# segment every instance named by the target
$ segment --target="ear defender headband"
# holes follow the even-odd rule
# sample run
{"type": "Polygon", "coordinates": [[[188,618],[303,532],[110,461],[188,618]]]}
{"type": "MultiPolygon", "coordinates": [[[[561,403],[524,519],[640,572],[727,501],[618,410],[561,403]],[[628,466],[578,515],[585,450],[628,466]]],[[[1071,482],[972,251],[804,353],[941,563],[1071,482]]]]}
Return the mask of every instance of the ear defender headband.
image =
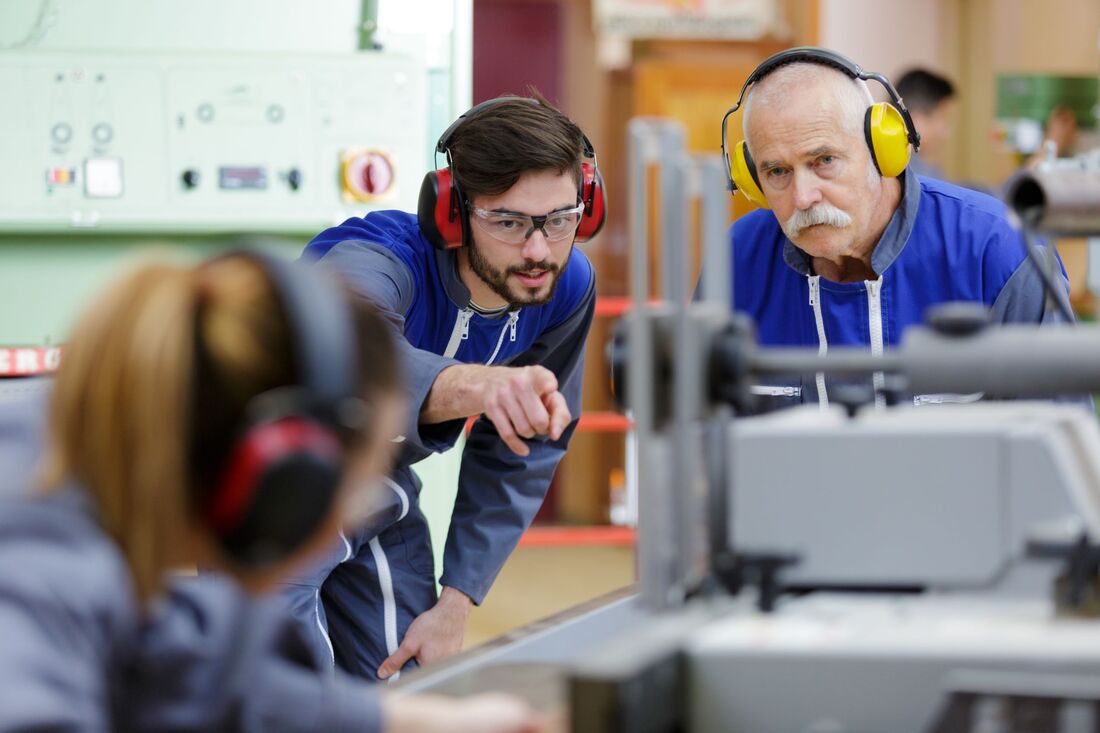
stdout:
{"type": "MultiPolygon", "coordinates": [[[[261,267],[273,288],[290,333],[293,362],[298,384],[277,388],[253,397],[247,405],[231,446],[215,448],[207,476],[196,476],[202,496],[197,508],[201,518],[232,561],[243,568],[258,568],[283,560],[300,549],[317,531],[332,511],[344,469],[346,446],[366,423],[366,408],[357,395],[356,334],[352,312],[340,289],[315,269],[250,250],[226,255],[250,259],[261,267]]],[[[197,378],[213,378],[201,337],[201,300],[196,319],[197,378]]],[[[203,438],[192,429],[192,450],[203,438]]]]}
{"type": "Polygon", "coordinates": [[[741,191],[754,204],[763,208],[770,208],[763,193],[756,166],[743,139],[731,151],[728,145],[728,119],[741,107],[748,89],[779,67],[798,62],[814,63],[839,70],[854,80],[875,80],[887,90],[892,102],[875,103],[868,108],[864,120],[865,138],[875,167],[883,177],[897,177],[906,169],[912,152],[920,149],[920,138],[910,114],[897,91],[883,75],[864,71],[847,57],[829,50],[811,47],[801,47],[783,51],[770,57],[758,66],[744,83],[735,105],[727,111],[722,121],[722,148],[728,173],[728,187],[731,192],[741,191]]]}
{"type": "MultiPolygon", "coordinates": [[[[539,105],[538,100],[526,97],[499,97],[480,103],[462,115],[443,132],[435,148],[435,154],[445,154],[448,167],[429,172],[425,175],[419,195],[418,208],[419,225],[424,236],[438,249],[455,249],[464,245],[469,235],[469,215],[466,199],[453,175],[453,162],[450,146],[453,136],[465,121],[475,117],[484,110],[503,102],[518,101],[539,105]]],[[[578,202],[585,206],[574,241],[585,242],[595,236],[601,229],[606,216],[606,202],[602,177],[598,170],[596,154],[590,141],[582,131],[582,154],[585,159],[582,163],[581,180],[578,189],[578,202]]]]}

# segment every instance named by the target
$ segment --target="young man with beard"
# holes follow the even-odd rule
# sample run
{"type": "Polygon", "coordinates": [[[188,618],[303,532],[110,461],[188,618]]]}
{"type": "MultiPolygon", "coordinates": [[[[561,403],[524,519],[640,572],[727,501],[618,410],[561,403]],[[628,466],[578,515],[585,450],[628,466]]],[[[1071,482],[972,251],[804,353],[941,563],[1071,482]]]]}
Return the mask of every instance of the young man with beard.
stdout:
{"type": "MultiPolygon", "coordinates": [[[[730,148],[732,183],[763,208],[743,216],[732,226],[734,307],[754,318],[760,343],[771,346],[812,346],[824,354],[830,346],[863,346],[876,353],[899,343],[906,328],[923,322],[928,308],[949,301],[970,301],[987,305],[995,322],[1042,323],[1059,320],[1058,311],[1047,308],[1039,274],[1029,262],[1020,233],[1009,224],[1005,205],[992,197],[940,181],[917,177],[906,164],[917,132],[895,106],[873,104],[863,73],[852,61],[825,49],[793,49],[766,60],[748,80],[742,109],[745,143],[730,148]]],[[[800,402],[828,404],[829,387],[823,375],[813,378],[756,385],[765,409],[800,402]]],[[[977,400],[980,395],[912,395],[915,404],[977,400]]],[[[1068,281],[1060,270],[1055,278],[1062,298],[1068,298],[1068,281]]],[[[874,386],[882,388],[883,375],[875,375],[874,386]]]]}
{"type": "Polygon", "coordinates": [[[341,272],[352,287],[379,306],[399,333],[410,413],[397,468],[387,481],[389,501],[373,508],[374,518],[365,531],[341,538],[331,562],[288,588],[293,610],[315,630],[316,642],[328,648],[339,666],[367,678],[393,678],[406,664],[427,663],[459,651],[470,606],[480,602],[539,507],[580,415],[584,346],[595,303],[595,274],[586,256],[573,245],[595,234],[603,220],[603,195],[590,142],[573,122],[542,99],[504,96],[473,108],[444,133],[437,147],[450,166],[425,176],[417,215],[394,211],[374,212],[320,233],[303,254],[341,272]],[[409,466],[430,454],[451,448],[469,417],[478,415],[464,447],[457,497],[445,550],[441,592],[437,599],[431,544],[425,520],[417,505],[421,484],[409,466]]]}

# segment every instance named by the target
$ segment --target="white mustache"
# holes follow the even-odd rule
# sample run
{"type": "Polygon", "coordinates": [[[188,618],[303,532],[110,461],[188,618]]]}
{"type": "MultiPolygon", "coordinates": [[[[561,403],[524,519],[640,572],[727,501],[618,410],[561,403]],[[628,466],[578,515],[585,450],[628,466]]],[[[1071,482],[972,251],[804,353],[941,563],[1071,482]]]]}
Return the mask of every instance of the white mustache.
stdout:
{"type": "Polygon", "coordinates": [[[789,238],[794,239],[806,228],[816,225],[827,225],[839,228],[845,228],[852,224],[852,217],[842,210],[827,203],[820,203],[806,210],[798,210],[786,220],[784,228],[789,238]]]}

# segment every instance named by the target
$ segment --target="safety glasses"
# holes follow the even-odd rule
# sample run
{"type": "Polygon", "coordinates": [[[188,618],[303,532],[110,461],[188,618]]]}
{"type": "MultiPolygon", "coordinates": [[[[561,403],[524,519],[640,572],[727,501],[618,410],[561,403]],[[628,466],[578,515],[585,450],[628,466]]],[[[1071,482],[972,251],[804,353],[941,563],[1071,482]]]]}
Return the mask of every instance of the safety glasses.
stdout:
{"type": "Polygon", "coordinates": [[[555,242],[573,237],[578,227],[585,207],[583,203],[573,208],[552,212],[545,215],[536,216],[490,211],[476,207],[466,202],[473,215],[472,219],[481,231],[502,242],[519,245],[526,241],[536,230],[540,230],[548,241],[555,242]]]}

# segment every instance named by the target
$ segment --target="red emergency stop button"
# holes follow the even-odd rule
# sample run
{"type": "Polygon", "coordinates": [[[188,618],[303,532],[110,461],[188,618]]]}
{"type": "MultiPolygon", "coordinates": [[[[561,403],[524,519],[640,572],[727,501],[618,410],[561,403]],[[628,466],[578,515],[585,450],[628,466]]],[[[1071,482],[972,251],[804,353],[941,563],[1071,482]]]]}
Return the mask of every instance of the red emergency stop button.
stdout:
{"type": "Polygon", "coordinates": [[[387,153],[378,149],[358,148],[343,152],[341,156],[343,194],[345,199],[363,202],[374,202],[384,198],[392,191],[395,178],[395,170],[391,159],[387,153]]]}

